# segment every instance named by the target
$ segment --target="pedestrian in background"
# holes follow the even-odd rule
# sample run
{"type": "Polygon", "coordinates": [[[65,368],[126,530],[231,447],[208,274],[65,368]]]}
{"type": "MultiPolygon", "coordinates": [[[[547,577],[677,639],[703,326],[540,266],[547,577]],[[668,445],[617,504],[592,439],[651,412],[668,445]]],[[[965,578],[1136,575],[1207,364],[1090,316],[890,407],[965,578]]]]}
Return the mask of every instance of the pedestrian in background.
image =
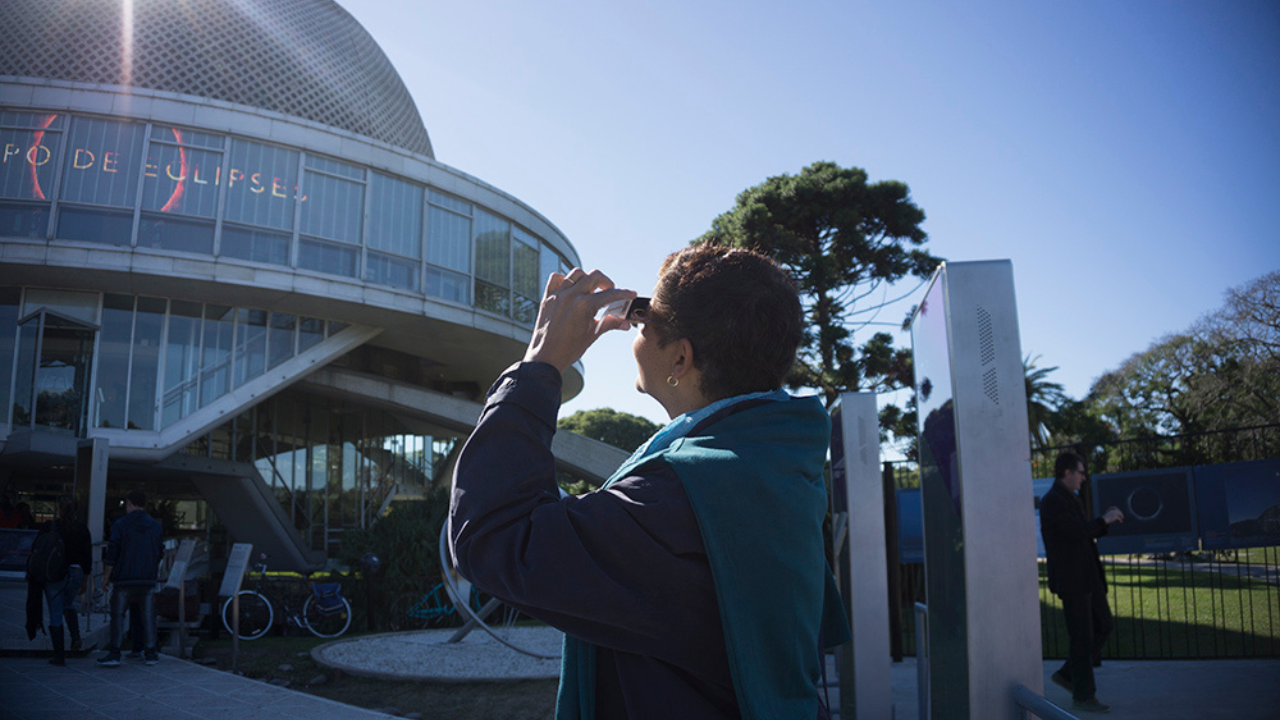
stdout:
{"type": "Polygon", "coordinates": [[[110,644],[106,649],[107,654],[97,660],[100,665],[106,667],[118,667],[120,662],[125,613],[132,598],[137,597],[141,602],[146,643],[145,652],[145,663],[152,666],[159,662],[154,600],[159,564],[163,556],[162,530],[159,522],[145,512],[146,497],[143,492],[134,490],[128,494],[125,501],[126,515],[113,524],[104,564],[102,587],[104,591],[111,585],[110,606],[110,644]]]}
{"type": "Polygon", "coordinates": [[[1097,700],[1093,668],[1101,664],[1100,652],[1113,627],[1112,615],[1106,597],[1107,590],[1103,568],[1096,545],[1096,539],[1106,534],[1111,524],[1123,521],[1123,513],[1116,507],[1110,507],[1102,517],[1089,519],[1078,493],[1087,476],[1081,456],[1069,452],[1060,454],[1055,463],[1055,483],[1042,499],[1040,506],[1041,529],[1045,547],[1049,589],[1061,598],[1069,642],[1068,660],[1050,677],[1053,682],[1072,692],[1074,709],[1089,712],[1108,712],[1111,708],[1097,700]]]}

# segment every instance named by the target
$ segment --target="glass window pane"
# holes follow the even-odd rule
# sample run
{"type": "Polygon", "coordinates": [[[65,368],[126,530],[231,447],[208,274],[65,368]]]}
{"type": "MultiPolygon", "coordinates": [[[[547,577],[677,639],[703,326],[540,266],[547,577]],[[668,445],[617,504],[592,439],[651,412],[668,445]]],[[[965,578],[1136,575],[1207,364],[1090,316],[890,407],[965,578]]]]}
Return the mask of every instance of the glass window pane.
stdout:
{"type": "MultiPolygon", "coordinates": [[[[553,272],[567,273],[567,268],[566,264],[556,251],[549,246],[544,244],[541,249],[539,279],[540,288],[545,286],[546,281],[553,272]]],[[[541,296],[541,289],[537,295],[541,296]]]]}
{"type": "Polygon", "coordinates": [[[133,207],[137,198],[138,171],[142,160],[142,144],[145,126],[89,118],[77,117],[72,119],[60,198],[66,201],[81,202],[122,207],[133,207]]]}
{"type": "Polygon", "coordinates": [[[476,277],[503,288],[510,288],[510,225],[504,220],[488,213],[479,210],[475,220],[475,233],[476,277]]]}
{"type": "Polygon", "coordinates": [[[370,221],[368,247],[413,258],[421,258],[423,190],[420,186],[374,173],[370,189],[370,221]]]}
{"type": "Polygon", "coordinates": [[[362,167],[345,163],[325,157],[314,155],[307,155],[305,163],[306,168],[349,179],[364,182],[364,171],[362,167]]]}
{"type": "Polygon", "coordinates": [[[203,313],[202,304],[175,300],[171,304],[165,353],[164,380],[165,389],[162,410],[162,427],[166,427],[196,410],[201,323],[203,313]]]}
{"type": "MultiPolygon", "coordinates": [[[[52,200],[53,184],[56,167],[54,161],[62,133],[50,133],[42,129],[24,130],[0,128],[0,197],[41,200],[52,200]]],[[[44,119],[50,123],[59,116],[45,115],[44,119]]],[[[37,124],[36,128],[44,127],[37,124]]]]}
{"type": "Polygon", "coordinates": [[[289,265],[289,254],[290,236],[267,231],[224,224],[219,254],[223,256],[258,262],[282,265],[289,265]]]}
{"type": "Polygon", "coordinates": [[[266,331],[268,312],[240,307],[237,311],[237,326],[235,356],[235,386],[239,387],[249,380],[256,378],[265,371],[266,331]]]}
{"type": "Polygon", "coordinates": [[[170,212],[212,218],[216,212],[219,175],[221,171],[222,153],[163,144],[153,143],[144,173],[142,208],[166,213],[170,212]]]}
{"type": "Polygon", "coordinates": [[[0,288],[0,423],[8,422],[9,398],[13,368],[13,361],[18,329],[16,323],[19,316],[19,308],[21,293],[19,288],[0,288]]]}
{"type": "Polygon", "coordinates": [[[529,297],[540,297],[542,288],[545,283],[545,278],[540,278],[539,254],[537,241],[517,228],[514,234],[515,240],[513,247],[513,289],[519,294],[529,297]]]}
{"type": "Polygon", "coordinates": [[[39,362],[36,372],[36,412],[35,425],[63,434],[81,436],[87,410],[86,403],[89,387],[89,379],[96,331],[78,323],[52,315],[45,315],[39,362]]]}
{"type": "Polygon", "coordinates": [[[137,246],[205,254],[211,254],[213,249],[214,227],[213,222],[145,214],[141,216],[137,246]]]}
{"type": "Polygon", "coordinates": [[[322,319],[310,317],[300,317],[299,330],[298,351],[301,353],[321,342],[324,338],[324,322],[322,319]]]}
{"type": "Polygon", "coordinates": [[[269,353],[268,362],[268,368],[273,368],[294,356],[296,319],[295,315],[272,312],[270,316],[270,323],[268,349],[269,353]]]}
{"type": "Polygon", "coordinates": [[[9,127],[16,127],[47,128],[53,130],[64,129],[64,116],[50,115],[39,113],[20,112],[4,110],[0,112],[0,126],[9,127]]]}
{"type": "Polygon", "coordinates": [[[99,342],[95,396],[95,427],[114,428],[125,428],[129,360],[133,326],[133,296],[108,294],[103,298],[103,311],[99,342]]]}
{"type": "Polygon", "coordinates": [[[50,212],[48,205],[8,203],[0,203],[0,235],[12,237],[43,238],[47,235],[50,212]]]}
{"type": "Polygon", "coordinates": [[[540,300],[516,294],[513,296],[513,308],[512,317],[519,322],[529,325],[533,325],[536,320],[540,300]]]}
{"type": "Polygon", "coordinates": [[[127,425],[130,429],[155,430],[156,400],[160,352],[160,344],[166,306],[164,299],[139,297],[137,304],[134,332],[128,401],[129,409],[127,425]]]}
{"type": "Polygon", "coordinates": [[[357,244],[361,242],[362,233],[364,185],[316,173],[307,173],[304,186],[306,198],[302,205],[301,231],[306,234],[344,242],[357,244]]]}
{"type": "Polygon", "coordinates": [[[503,315],[510,315],[511,305],[511,294],[509,290],[477,279],[475,286],[475,307],[503,315]]]}
{"type": "Polygon", "coordinates": [[[464,273],[469,273],[471,269],[471,241],[472,219],[467,217],[435,207],[430,207],[428,216],[427,253],[428,262],[464,273]]]}
{"type": "Polygon", "coordinates": [[[214,134],[158,125],[153,125],[151,138],[155,140],[178,143],[184,145],[219,150],[223,149],[225,140],[223,136],[214,134]]]}
{"type": "Polygon", "coordinates": [[[299,240],[298,268],[351,277],[357,276],[357,268],[359,257],[359,248],[303,238],[299,240]]]}
{"type": "Polygon", "coordinates": [[[420,272],[420,263],[402,258],[384,255],[369,250],[367,257],[366,281],[417,291],[420,272]]]}
{"type": "Polygon", "coordinates": [[[102,210],[62,206],[58,214],[58,224],[55,237],[59,239],[92,242],[120,246],[130,246],[133,221],[132,211],[102,210]]]}
{"type": "Polygon", "coordinates": [[[33,404],[33,383],[36,370],[39,333],[39,316],[28,320],[20,326],[18,333],[18,345],[13,399],[12,424],[16,427],[28,427],[32,424],[33,404]]]}
{"type": "Polygon", "coordinates": [[[285,230],[293,229],[294,203],[298,162],[298,153],[294,151],[233,139],[227,181],[227,198],[225,216],[228,220],[285,230]]]}
{"type": "Polygon", "coordinates": [[[424,290],[428,295],[463,304],[470,304],[469,276],[429,266],[426,271],[426,280],[424,290]]]}
{"type": "Polygon", "coordinates": [[[470,203],[459,199],[449,195],[444,194],[433,189],[428,189],[428,195],[429,201],[433,204],[446,208],[458,213],[468,216],[472,215],[472,207],[470,203]]]}
{"type": "Polygon", "coordinates": [[[200,388],[200,407],[205,406],[229,392],[231,377],[231,352],[234,333],[234,309],[228,306],[206,304],[204,314],[202,361],[200,388]]]}

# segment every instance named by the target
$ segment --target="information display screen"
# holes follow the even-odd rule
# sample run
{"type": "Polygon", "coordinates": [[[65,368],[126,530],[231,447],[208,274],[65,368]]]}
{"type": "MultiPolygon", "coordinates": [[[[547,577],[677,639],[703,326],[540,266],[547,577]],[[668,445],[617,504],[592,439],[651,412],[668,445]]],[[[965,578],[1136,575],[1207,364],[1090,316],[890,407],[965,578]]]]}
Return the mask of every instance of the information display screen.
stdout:
{"type": "Polygon", "coordinates": [[[1124,513],[1124,522],[1111,524],[1107,535],[1098,540],[1100,554],[1132,554],[1188,551],[1197,549],[1198,543],[1194,494],[1191,468],[1185,467],[1095,476],[1091,479],[1095,514],[1100,515],[1113,505],[1124,513]]]}

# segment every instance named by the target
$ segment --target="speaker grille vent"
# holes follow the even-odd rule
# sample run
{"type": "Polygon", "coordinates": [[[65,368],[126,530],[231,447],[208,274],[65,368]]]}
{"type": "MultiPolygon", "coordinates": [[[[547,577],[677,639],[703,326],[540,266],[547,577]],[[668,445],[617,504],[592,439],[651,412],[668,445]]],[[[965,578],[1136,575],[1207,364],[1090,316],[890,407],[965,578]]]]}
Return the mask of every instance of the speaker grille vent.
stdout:
{"type": "MultiPolygon", "coordinates": [[[[982,306],[976,306],[980,359],[983,367],[993,365],[996,356],[994,344],[992,317],[982,306]]],[[[983,387],[985,395],[994,403],[999,405],[999,391],[996,371],[994,367],[987,367],[983,374],[983,387]]]]}

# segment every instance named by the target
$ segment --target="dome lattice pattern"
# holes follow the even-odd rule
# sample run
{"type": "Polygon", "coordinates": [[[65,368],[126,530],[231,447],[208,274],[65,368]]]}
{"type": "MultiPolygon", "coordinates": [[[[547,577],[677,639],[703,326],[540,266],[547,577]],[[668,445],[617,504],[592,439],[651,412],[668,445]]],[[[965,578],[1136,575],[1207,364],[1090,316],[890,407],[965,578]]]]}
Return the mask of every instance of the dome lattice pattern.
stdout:
{"type": "Polygon", "coordinates": [[[122,0],[0,0],[0,75],[46,78],[66,81],[139,87],[216,99],[282,113],[367,136],[416,153],[433,156],[429,137],[414,103],[400,77],[378,45],[356,20],[331,0],[133,0],[132,53],[128,53],[122,0]]]}

